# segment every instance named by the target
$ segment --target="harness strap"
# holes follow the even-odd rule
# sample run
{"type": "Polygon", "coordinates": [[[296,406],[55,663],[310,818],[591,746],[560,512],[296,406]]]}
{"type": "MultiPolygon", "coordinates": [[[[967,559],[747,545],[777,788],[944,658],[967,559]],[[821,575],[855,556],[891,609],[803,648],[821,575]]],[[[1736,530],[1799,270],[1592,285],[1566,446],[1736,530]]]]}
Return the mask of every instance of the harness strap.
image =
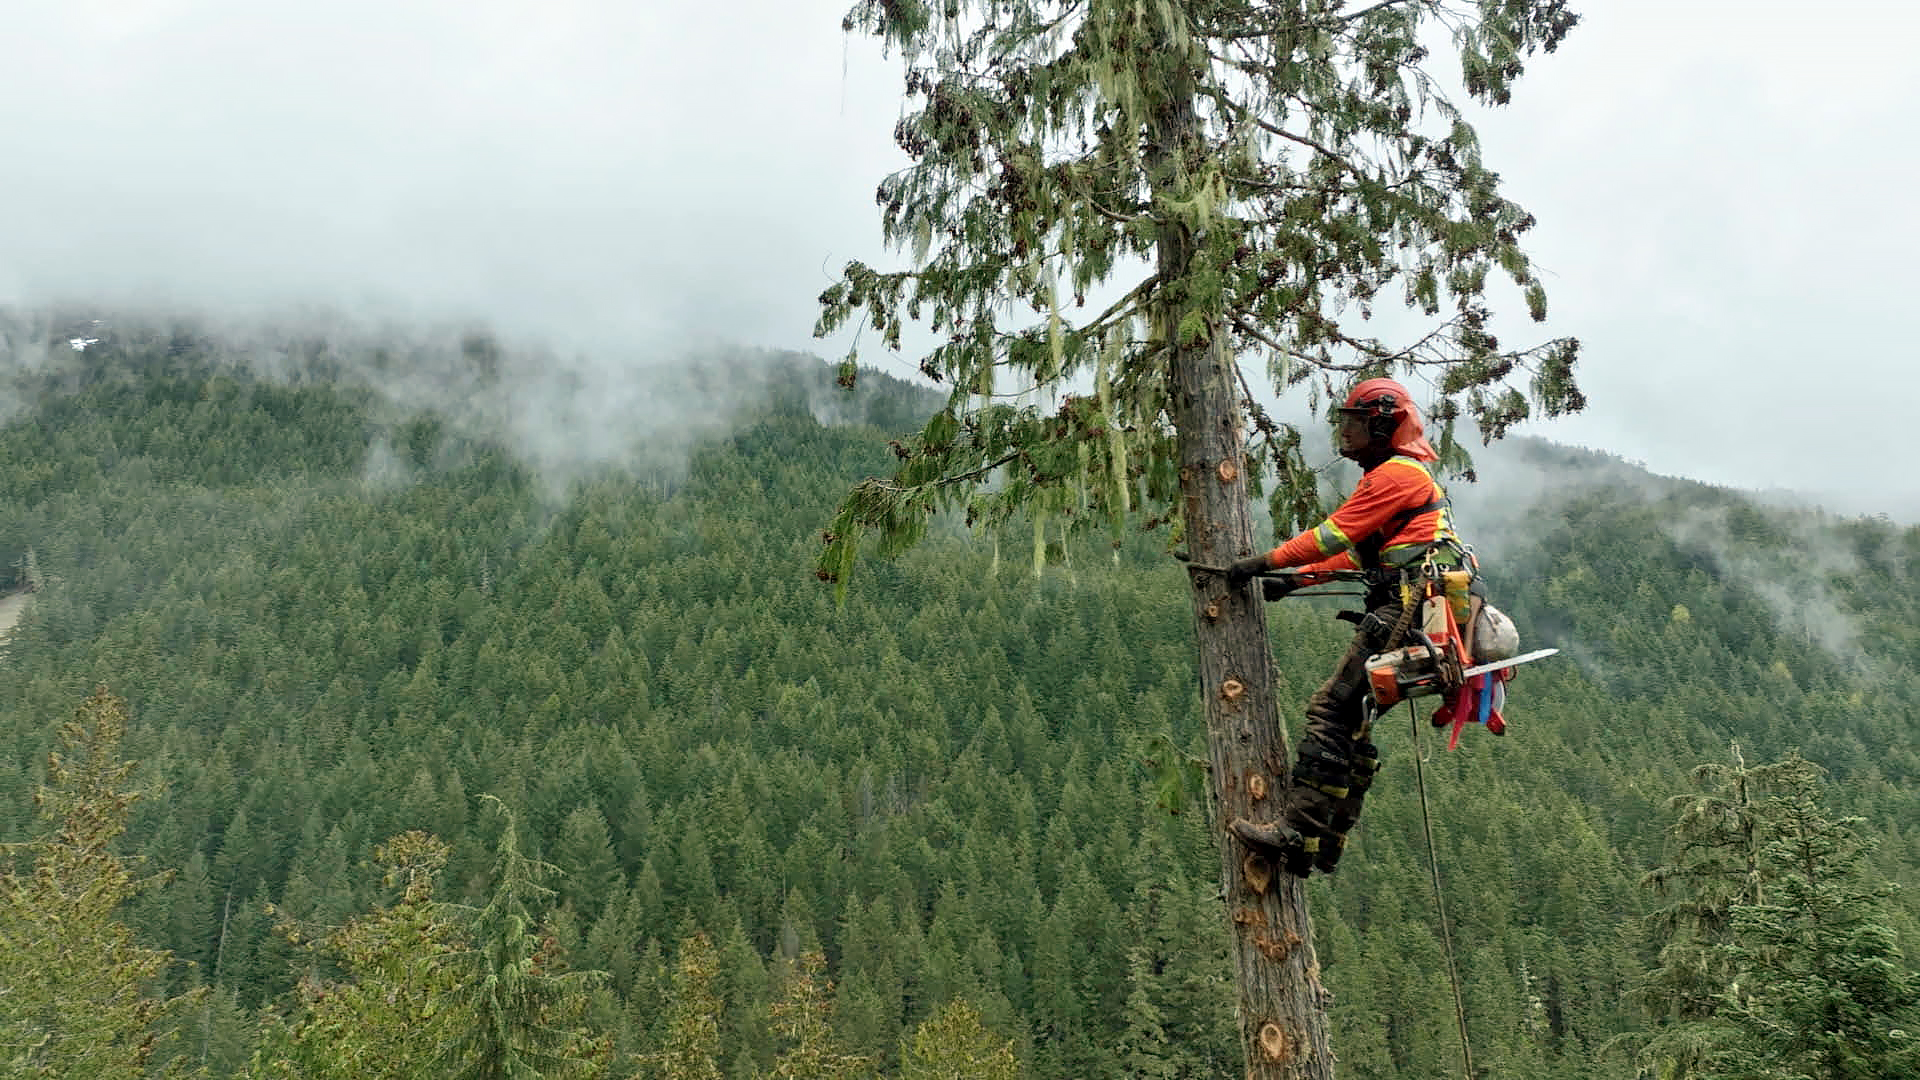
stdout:
{"type": "MultiPolygon", "coordinates": [[[[1433,511],[1450,508],[1450,498],[1443,496],[1420,506],[1402,511],[1389,520],[1382,528],[1355,547],[1361,565],[1370,570],[1380,568],[1380,557],[1388,541],[1413,521],[1422,515],[1433,511]]],[[[1426,550],[1430,551],[1437,541],[1426,544],[1426,550]]]]}

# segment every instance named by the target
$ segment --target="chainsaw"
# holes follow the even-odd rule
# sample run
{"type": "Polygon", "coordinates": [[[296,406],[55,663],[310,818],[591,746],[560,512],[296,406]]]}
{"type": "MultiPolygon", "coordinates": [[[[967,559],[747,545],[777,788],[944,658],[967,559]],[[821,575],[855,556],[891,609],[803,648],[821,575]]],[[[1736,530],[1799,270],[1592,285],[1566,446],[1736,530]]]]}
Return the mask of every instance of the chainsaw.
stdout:
{"type": "MultiPolygon", "coordinates": [[[[1474,644],[1462,635],[1455,609],[1470,611],[1469,624],[1477,628],[1489,614],[1500,624],[1501,635],[1481,634],[1483,649],[1497,636],[1503,639],[1496,643],[1509,650],[1517,647],[1517,634],[1504,614],[1468,596],[1474,573],[1470,570],[1442,570],[1429,564],[1420,575],[1425,581],[1425,595],[1417,601],[1417,625],[1409,625],[1402,636],[1413,643],[1384,651],[1366,660],[1365,669],[1369,695],[1377,712],[1407,699],[1444,694],[1449,705],[1440,714],[1457,713],[1455,737],[1468,712],[1460,692],[1480,676],[1490,677],[1473,685],[1472,711],[1495,732],[1501,730],[1497,712],[1492,712],[1495,684],[1509,679],[1515,667],[1558,654],[1555,647],[1473,663],[1474,644]]],[[[1364,570],[1327,570],[1304,574],[1278,570],[1257,576],[1279,587],[1267,594],[1269,599],[1290,595],[1300,588],[1339,582],[1378,585],[1377,577],[1364,570]]],[[[1226,569],[1189,563],[1192,570],[1224,574],[1226,569]]]]}
{"type": "MultiPolygon", "coordinates": [[[[1382,711],[1403,700],[1439,695],[1452,699],[1477,676],[1491,676],[1474,696],[1483,720],[1491,710],[1491,683],[1508,679],[1515,667],[1558,654],[1558,648],[1549,648],[1473,663],[1475,647],[1461,631],[1456,609],[1469,608],[1476,627],[1488,612],[1503,625],[1504,639],[1498,645],[1518,644],[1509,620],[1489,607],[1467,599],[1472,571],[1451,570],[1428,573],[1425,594],[1418,602],[1416,624],[1408,626],[1403,637],[1411,642],[1375,655],[1364,663],[1368,689],[1376,710],[1382,711]]],[[[1313,574],[1308,582],[1299,575],[1282,572],[1266,575],[1289,586],[1288,593],[1302,585],[1352,580],[1372,583],[1365,571],[1324,571],[1313,574]]],[[[1482,633],[1478,636],[1490,640],[1494,635],[1482,633]]]]}

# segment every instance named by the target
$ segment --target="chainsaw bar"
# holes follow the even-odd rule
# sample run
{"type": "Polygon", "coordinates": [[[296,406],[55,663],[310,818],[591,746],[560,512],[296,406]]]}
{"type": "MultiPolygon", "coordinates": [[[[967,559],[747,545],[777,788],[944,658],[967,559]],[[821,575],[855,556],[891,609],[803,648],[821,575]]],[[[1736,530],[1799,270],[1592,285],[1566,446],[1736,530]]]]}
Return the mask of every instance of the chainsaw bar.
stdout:
{"type": "Polygon", "coordinates": [[[1548,648],[1531,652],[1505,660],[1483,664],[1468,668],[1462,674],[1462,678],[1468,678],[1476,675],[1509,668],[1557,654],[1560,651],[1556,648],[1548,648]]]}

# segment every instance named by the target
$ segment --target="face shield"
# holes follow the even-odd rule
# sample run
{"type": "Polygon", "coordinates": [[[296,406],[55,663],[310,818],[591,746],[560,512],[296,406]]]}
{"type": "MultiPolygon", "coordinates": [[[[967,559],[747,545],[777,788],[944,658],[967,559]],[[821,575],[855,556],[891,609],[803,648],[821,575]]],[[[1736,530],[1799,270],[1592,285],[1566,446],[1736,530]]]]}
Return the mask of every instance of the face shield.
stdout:
{"type": "Polygon", "coordinates": [[[1330,436],[1333,449],[1344,456],[1352,454],[1365,449],[1371,441],[1367,418],[1364,413],[1355,410],[1335,409],[1330,416],[1331,428],[1330,436]]]}
{"type": "MultiPolygon", "coordinates": [[[[1330,409],[1328,417],[1331,428],[1331,440],[1334,450],[1341,455],[1351,458],[1364,452],[1374,441],[1369,430],[1370,412],[1342,405],[1330,409]]],[[[1424,435],[1424,426],[1418,409],[1409,402],[1403,402],[1397,412],[1397,417],[1388,441],[1394,454],[1407,456],[1423,462],[1433,462],[1439,457],[1424,435]]]]}

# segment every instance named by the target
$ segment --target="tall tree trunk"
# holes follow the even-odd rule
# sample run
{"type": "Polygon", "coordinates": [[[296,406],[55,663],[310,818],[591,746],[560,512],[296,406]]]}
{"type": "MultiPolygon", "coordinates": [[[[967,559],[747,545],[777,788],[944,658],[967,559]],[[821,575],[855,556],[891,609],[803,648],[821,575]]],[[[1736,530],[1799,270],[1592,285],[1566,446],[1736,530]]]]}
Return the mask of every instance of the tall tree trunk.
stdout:
{"type": "MultiPolygon", "coordinates": [[[[1230,589],[1223,576],[1195,570],[1191,579],[1200,686],[1207,717],[1213,799],[1221,847],[1221,881],[1230,915],[1242,1042],[1249,1080],[1323,1080],[1333,1075],[1333,1059],[1303,882],[1243,845],[1224,829],[1233,818],[1269,819],[1277,813],[1288,778],[1288,750],[1275,707],[1273,663],[1258,588],[1230,589]]],[[[1161,283],[1157,335],[1169,347],[1185,538],[1193,563],[1218,568],[1253,551],[1238,385],[1218,303],[1192,286],[1202,241],[1185,222],[1169,219],[1162,225],[1156,249],[1161,283]]],[[[1186,198],[1187,163],[1195,161],[1198,124],[1190,80],[1175,80],[1154,119],[1150,163],[1156,195],[1186,198]]]]}

